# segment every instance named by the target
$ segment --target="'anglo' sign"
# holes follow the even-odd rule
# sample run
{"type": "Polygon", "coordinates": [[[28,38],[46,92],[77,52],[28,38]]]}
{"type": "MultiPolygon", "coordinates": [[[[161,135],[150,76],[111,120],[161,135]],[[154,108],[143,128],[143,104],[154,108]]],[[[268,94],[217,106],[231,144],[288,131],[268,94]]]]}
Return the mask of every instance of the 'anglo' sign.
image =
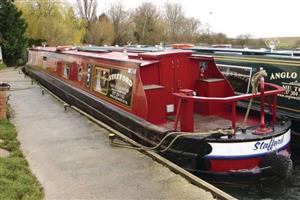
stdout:
{"type": "Polygon", "coordinates": [[[298,75],[296,72],[280,72],[276,73],[272,73],[270,77],[270,80],[283,79],[296,79],[298,75]]]}

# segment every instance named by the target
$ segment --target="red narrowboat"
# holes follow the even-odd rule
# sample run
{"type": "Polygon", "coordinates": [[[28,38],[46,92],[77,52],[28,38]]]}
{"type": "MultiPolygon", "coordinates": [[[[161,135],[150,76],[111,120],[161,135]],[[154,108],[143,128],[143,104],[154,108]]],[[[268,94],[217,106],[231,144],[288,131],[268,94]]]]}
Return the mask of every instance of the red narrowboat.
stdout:
{"type": "Polygon", "coordinates": [[[139,143],[145,149],[154,149],[167,158],[186,169],[196,174],[211,177],[241,177],[250,176],[255,178],[268,175],[286,176],[291,170],[290,149],[290,121],[283,117],[276,117],[277,95],[285,91],[282,87],[264,82],[264,76],[259,77],[258,92],[250,94],[236,95],[232,87],[216,66],[214,59],[210,56],[194,55],[192,51],[182,50],[143,49],[132,52],[103,48],[92,47],[80,48],[66,47],[36,47],[28,50],[28,61],[23,71],[66,102],[95,117],[139,143]],[[260,100],[262,107],[258,110],[251,110],[249,116],[245,117],[246,109],[238,106],[239,101],[252,99],[260,100]],[[265,102],[270,104],[265,110],[265,102]],[[283,168],[287,170],[277,170],[283,168]]]}

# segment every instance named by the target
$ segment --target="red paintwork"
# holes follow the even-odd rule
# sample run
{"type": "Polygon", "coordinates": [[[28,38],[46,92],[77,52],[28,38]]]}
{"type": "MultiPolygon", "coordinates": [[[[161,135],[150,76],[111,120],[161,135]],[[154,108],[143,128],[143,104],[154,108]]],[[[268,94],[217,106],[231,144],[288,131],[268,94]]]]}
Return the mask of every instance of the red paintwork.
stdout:
{"type": "MultiPolygon", "coordinates": [[[[231,126],[235,131],[237,121],[241,121],[241,115],[236,114],[236,108],[238,100],[247,100],[251,98],[260,97],[263,101],[266,96],[273,97],[273,104],[271,108],[273,113],[273,122],[276,123],[276,105],[277,107],[276,95],[284,91],[282,87],[267,83],[261,85],[266,87],[266,92],[262,89],[260,93],[235,96],[233,88],[218,69],[212,57],[208,56],[194,56],[191,51],[173,50],[156,52],[136,53],[110,52],[90,52],[78,51],[72,47],[65,46],[56,48],[48,47],[31,49],[29,52],[29,59],[27,64],[45,71],[49,74],[101,99],[139,117],[144,119],[153,124],[170,129],[176,130],[180,122],[180,130],[184,132],[194,132],[194,114],[207,115],[217,115],[222,118],[227,119],[231,119],[231,126]],[[112,85],[117,85],[118,81],[127,81],[121,80],[111,79],[110,75],[125,75],[132,83],[130,89],[126,88],[122,92],[131,90],[132,94],[130,99],[130,92],[126,92],[126,100],[132,100],[127,104],[116,98],[114,100],[110,95],[117,90],[117,86],[108,93],[108,83],[112,85]],[[176,115],[175,121],[169,123],[173,115],[176,115]],[[88,68],[91,76],[89,84],[86,80],[89,76],[88,68]],[[96,79],[96,72],[102,78],[96,79]],[[62,76],[68,71],[68,76],[62,76]],[[105,94],[105,86],[107,90],[105,94]]],[[[212,172],[228,172],[234,170],[249,170],[259,166],[261,157],[236,160],[228,159],[224,160],[210,159],[212,172]]],[[[253,125],[257,124],[258,118],[254,118],[249,115],[248,125],[253,125]]],[[[199,117],[199,126],[201,129],[203,118],[199,117]]],[[[261,128],[265,128],[263,117],[261,123],[261,128]]],[[[263,115],[264,103],[262,102],[261,114],[263,115]]]]}
{"type": "Polygon", "coordinates": [[[141,81],[139,71],[139,66],[143,64],[143,65],[152,64],[148,61],[128,62],[121,62],[121,60],[126,60],[123,53],[112,52],[111,57],[107,56],[108,55],[96,57],[94,53],[80,52],[74,51],[76,50],[64,51],[60,50],[59,52],[54,51],[57,49],[50,47],[45,48],[41,48],[30,51],[30,57],[35,58],[28,61],[28,64],[40,67],[42,69],[50,71],[52,75],[65,81],[100,98],[103,98],[115,105],[136,115],[146,119],[147,117],[147,102],[144,90],[141,81]],[[114,102],[88,87],[85,86],[84,81],[86,77],[86,73],[83,74],[82,81],[77,80],[78,72],[78,67],[82,66],[84,72],[86,72],[87,63],[109,66],[114,66],[122,69],[133,68],[137,69],[135,82],[133,92],[134,93],[132,102],[134,102],[131,107],[127,107],[118,103],[114,102]],[[62,78],[63,68],[64,64],[68,64],[70,67],[69,79],[62,78]],[[41,58],[45,55],[48,59],[43,63],[41,58]],[[56,63],[56,65],[50,65],[47,63],[56,63]],[[120,54],[121,59],[119,60],[117,59],[120,54]]]}
{"type": "Polygon", "coordinates": [[[264,108],[264,90],[265,92],[264,83],[264,77],[261,77],[260,82],[260,87],[261,99],[260,106],[261,110],[260,119],[260,127],[261,129],[265,129],[265,119],[264,115],[265,117],[264,108]]]}
{"type": "MultiPolygon", "coordinates": [[[[268,83],[264,83],[264,85],[269,87],[273,89],[274,90],[265,91],[262,96],[261,92],[254,94],[246,94],[238,96],[222,97],[224,98],[214,97],[192,96],[187,95],[183,93],[179,93],[173,94],[178,97],[181,104],[180,109],[184,110],[186,112],[184,113],[180,111],[177,113],[181,113],[181,116],[177,116],[181,118],[181,121],[185,120],[186,121],[180,123],[184,123],[186,127],[192,127],[192,126],[194,122],[193,121],[189,121],[187,117],[181,117],[184,116],[189,115],[193,115],[193,112],[188,108],[192,105],[184,103],[188,101],[193,103],[191,104],[198,103],[221,103],[225,104],[230,103],[232,104],[231,108],[232,116],[232,127],[235,131],[236,125],[236,105],[237,101],[242,100],[247,100],[251,98],[259,97],[263,96],[262,97],[263,100],[265,96],[275,96],[280,93],[282,93],[285,89],[279,86],[272,84],[268,83]],[[186,109],[185,106],[189,106],[186,109]]],[[[276,111],[276,103],[274,107],[276,111]]],[[[224,112],[220,114],[223,116],[224,112]]],[[[277,114],[274,110],[273,113],[277,114]]],[[[264,110],[264,107],[260,108],[264,110]]],[[[273,119],[274,121],[274,117],[273,115],[273,119]]]]}
{"type": "MultiPolygon", "coordinates": [[[[77,51],[76,49],[67,46],[58,48],[48,47],[30,49],[28,64],[39,67],[43,70],[47,70],[50,74],[100,98],[118,107],[157,125],[166,123],[167,116],[176,114],[176,120],[174,126],[176,128],[180,118],[180,126],[182,131],[193,132],[194,126],[193,113],[195,112],[203,115],[213,115],[226,116],[231,112],[232,126],[235,130],[236,124],[236,112],[235,114],[236,101],[260,96],[260,93],[254,95],[250,94],[238,96],[234,96],[234,90],[216,66],[212,57],[208,56],[194,56],[191,51],[173,50],[156,52],[136,53],[108,52],[110,53],[77,51]],[[135,74],[133,78],[132,97],[132,104],[128,106],[114,100],[94,90],[95,79],[91,79],[90,85],[86,85],[87,69],[87,64],[103,67],[124,70],[135,70],[135,74]],[[67,78],[62,76],[66,64],[69,68],[69,75],[67,78]],[[79,80],[78,68],[82,68],[82,78],[79,80]],[[167,113],[167,105],[170,109],[167,113]],[[196,93],[197,96],[189,95],[196,93]],[[191,94],[179,93],[183,92],[191,94]],[[155,87],[148,88],[155,85],[155,87]]],[[[265,83],[266,86],[277,89],[277,92],[269,91],[265,91],[265,96],[271,95],[273,96],[284,90],[277,86],[265,83]]],[[[274,96],[273,113],[276,113],[276,99],[274,96]]],[[[90,72],[93,78],[96,72],[93,66],[90,72]]]]}
{"type": "MultiPolygon", "coordinates": [[[[264,77],[261,77],[260,82],[260,90],[261,96],[260,109],[261,107],[260,112],[260,126],[255,132],[255,134],[260,135],[266,134],[272,132],[272,129],[271,128],[267,128],[265,125],[265,120],[264,103],[265,100],[264,95],[265,88],[264,85],[264,77]]],[[[273,118],[274,120],[274,115],[273,118]]]]}
{"type": "Polygon", "coordinates": [[[69,79],[75,81],[77,81],[78,71],[78,64],[76,62],[72,62],[70,65],[70,74],[69,79]]]}
{"type": "Polygon", "coordinates": [[[148,104],[148,110],[147,121],[148,121],[155,124],[162,124],[166,123],[166,118],[165,99],[165,88],[163,87],[161,88],[157,88],[146,90],[145,91],[148,104]]]}
{"type": "MultiPolygon", "coordinates": [[[[152,52],[139,54],[139,58],[145,60],[160,60],[156,65],[148,66],[141,67],[141,77],[144,84],[156,84],[161,85],[165,87],[166,96],[166,104],[176,104],[174,95],[172,94],[175,92],[179,92],[180,89],[185,88],[190,88],[194,90],[194,83],[199,73],[197,73],[197,63],[192,63],[192,61],[189,57],[193,52],[171,51],[173,52],[152,52]]],[[[175,114],[173,112],[168,114],[175,114]]]]}
{"type": "MultiPolygon", "coordinates": [[[[258,157],[253,158],[235,159],[215,159],[211,158],[209,159],[211,166],[210,171],[213,172],[232,172],[235,170],[241,170],[239,171],[256,169],[260,168],[260,166],[261,162],[264,157],[265,156],[260,156],[258,157]]],[[[287,147],[279,152],[287,152],[289,155],[291,152],[290,146],[287,146],[287,147]]],[[[286,153],[282,153],[283,156],[286,153]]]]}
{"type": "Polygon", "coordinates": [[[258,167],[262,158],[260,157],[256,158],[250,158],[234,160],[218,160],[210,159],[211,167],[210,171],[215,172],[228,172],[234,170],[249,170],[258,167]]]}
{"type": "MultiPolygon", "coordinates": [[[[220,81],[209,82],[199,79],[201,80],[197,80],[197,93],[199,96],[210,97],[224,97],[225,95],[225,87],[226,83],[224,79],[218,80],[220,81]]],[[[228,109],[228,105],[224,104],[209,102],[205,102],[201,104],[200,104],[198,108],[200,114],[210,115],[215,114],[223,113],[228,109]]]]}

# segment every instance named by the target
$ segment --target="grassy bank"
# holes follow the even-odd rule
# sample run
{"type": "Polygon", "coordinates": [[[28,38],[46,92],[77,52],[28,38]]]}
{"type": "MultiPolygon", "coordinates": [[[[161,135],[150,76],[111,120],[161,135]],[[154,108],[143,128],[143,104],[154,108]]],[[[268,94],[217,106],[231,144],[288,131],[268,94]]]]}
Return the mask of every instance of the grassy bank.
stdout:
{"type": "Polygon", "coordinates": [[[11,153],[7,158],[0,157],[0,200],[6,200],[23,199],[38,200],[43,199],[44,194],[42,187],[35,176],[31,172],[29,168],[28,163],[25,159],[20,149],[20,144],[17,139],[17,133],[12,123],[8,120],[0,120],[0,138],[2,141],[0,145],[0,148],[7,150],[11,153]]]}
{"type": "Polygon", "coordinates": [[[6,68],[6,65],[4,63],[0,63],[0,70],[6,68]]]}

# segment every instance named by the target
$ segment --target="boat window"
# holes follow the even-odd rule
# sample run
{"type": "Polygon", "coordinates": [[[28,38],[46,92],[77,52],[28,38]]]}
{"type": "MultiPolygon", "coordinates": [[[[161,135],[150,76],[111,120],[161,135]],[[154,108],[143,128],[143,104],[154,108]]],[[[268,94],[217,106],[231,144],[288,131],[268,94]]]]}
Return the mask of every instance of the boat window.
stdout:
{"type": "Polygon", "coordinates": [[[63,72],[62,76],[67,79],[69,79],[70,70],[70,66],[69,65],[65,63],[63,67],[63,72]]]}
{"type": "Polygon", "coordinates": [[[96,67],[95,72],[95,81],[94,90],[103,94],[106,95],[108,91],[109,76],[110,70],[105,68],[96,67]]]}
{"type": "Polygon", "coordinates": [[[80,81],[81,83],[83,75],[83,70],[82,66],[79,66],[78,71],[78,78],[77,76],[78,81],[80,81]]]}
{"type": "Polygon", "coordinates": [[[47,61],[47,57],[45,56],[43,56],[43,61],[47,61]]]}
{"type": "Polygon", "coordinates": [[[206,62],[199,62],[199,65],[200,75],[203,76],[206,69],[207,69],[208,65],[208,63],[206,62]]]}
{"type": "Polygon", "coordinates": [[[87,64],[86,75],[85,79],[85,83],[86,87],[88,87],[89,89],[91,82],[91,77],[92,69],[92,65],[91,64],[87,64]]]}
{"type": "Polygon", "coordinates": [[[245,94],[249,93],[251,80],[252,72],[252,68],[250,67],[233,65],[219,64],[217,66],[221,72],[231,84],[231,85],[237,94],[245,94]]]}

